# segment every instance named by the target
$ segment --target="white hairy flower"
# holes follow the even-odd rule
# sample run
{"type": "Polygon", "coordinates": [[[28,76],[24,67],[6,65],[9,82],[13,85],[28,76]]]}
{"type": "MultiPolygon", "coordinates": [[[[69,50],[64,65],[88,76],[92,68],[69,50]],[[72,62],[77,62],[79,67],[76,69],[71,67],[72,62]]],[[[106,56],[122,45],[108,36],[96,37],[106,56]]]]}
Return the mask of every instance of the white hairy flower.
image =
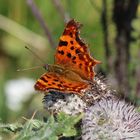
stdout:
{"type": "Polygon", "coordinates": [[[83,121],[82,128],[82,136],[83,140],[98,140],[102,139],[112,140],[140,140],[140,113],[137,112],[133,105],[128,104],[124,101],[121,101],[117,99],[113,98],[102,98],[101,100],[97,102],[85,111],[85,115],[82,121],[83,121]]]}
{"type": "Polygon", "coordinates": [[[54,92],[50,93],[45,96],[43,101],[46,109],[57,113],[60,112],[64,112],[67,114],[73,115],[77,114],[81,112],[85,114],[82,120],[81,128],[82,130],[82,134],[81,136],[83,140],[131,140],[140,140],[140,113],[137,112],[134,106],[129,104],[124,101],[119,100],[116,96],[114,91],[109,88],[102,80],[101,78],[96,77],[94,81],[90,90],[86,90],[85,92],[85,96],[82,98],[74,94],[69,94],[54,92]]]}

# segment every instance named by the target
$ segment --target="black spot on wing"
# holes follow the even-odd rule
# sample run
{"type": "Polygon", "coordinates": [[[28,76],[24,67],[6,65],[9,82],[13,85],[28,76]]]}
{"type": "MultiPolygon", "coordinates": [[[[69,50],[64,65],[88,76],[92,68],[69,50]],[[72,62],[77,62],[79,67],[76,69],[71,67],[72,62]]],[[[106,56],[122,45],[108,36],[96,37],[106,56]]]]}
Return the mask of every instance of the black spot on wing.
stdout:
{"type": "Polygon", "coordinates": [[[80,53],[79,52],[78,56],[80,60],[84,60],[84,58],[82,54],[80,53]]]}
{"type": "Polygon", "coordinates": [[[76,61],[72,61],[72,63],[76,64],[76,61]]]}
{"type": "Polygon", "coordinates": [[[58,87],[62,87],[62,85],[60,84],[57,85],[58,87]]]}
{"type": "Polygon", "coordinates": [[[58,79],[54,79],[55,83],[56,82],[60,81],[58,79]]]}
{"type": "Polygon", "coordinates": [[[70,41],[71,44],[73,44],[73,41],[70,41]]]}
{"type": "Polygon", "coordinates": [[[61,51],[58,50],[58,53],[62,55],[64,55],[64,51],[63,50],[61,51]]]}
{"type": "Polygon", "coordinates": [[[71,46],[70,49],[73,50],[74,50],[74,46],[71,46]]]}
{"type": "Polygon", "coordinates": [[[54,85],[57,83],[53,82],[51,83],[54,85]]]}
{"type": "Polygon", "coordinates": [[[76,56],[74,56],[73,55],[72,60],[75,60],[76,58],[76,56]]]}
{"type": "Polygon", "coordinates": [[[49,81],[47,80],[43,77],[40,78],[40,79],[47,83],[49,81]]]}
{"type": "Polygon", "coordinates": [[[47,75],[46,77],[50,79],[51,77],[47,75]]]}
{"type": "Polygon", "coordinates": [[[65,82],[61,81],[59,82],[62,84],[65,82]]]}
{"type": "Polygon", "coordinates": [[[68,42],[66,41],[60,40],[59,44],[60,48],[62,46],[67,46],[68,44],[68,42]]]}
{"type": "Polygon", "coordinates": [[[71,58],[71,53],[67,53],[67,57],[71,58]]]}
{"type": "Polygon", "coordinates": [[[75,51],[76,54],[80,53],[80,51],[81,50],[77,49],[75,51]]]}
{"type": "Polygon", "coordinates": [[[48,84],[48,86],[52,86],[52,84],[48,84]]]}

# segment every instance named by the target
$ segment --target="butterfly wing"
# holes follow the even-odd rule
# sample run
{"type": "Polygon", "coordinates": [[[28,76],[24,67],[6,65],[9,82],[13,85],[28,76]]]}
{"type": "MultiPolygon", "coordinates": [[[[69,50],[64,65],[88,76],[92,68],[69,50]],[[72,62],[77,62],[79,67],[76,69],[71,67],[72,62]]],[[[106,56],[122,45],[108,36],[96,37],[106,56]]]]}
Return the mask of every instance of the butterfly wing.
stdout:
{"type": "Polygon", "coordinates": [[[55,55],[55,64],[60,65],[79,74],[83,79],[88,80],[93,80],[93,78],[95,74],[93,70],[93,66],[94,66],[100,62],[96,60],[91,57],[86,45],[80,38],[79,33],[80,23],[76,22],[73,20],[72,20],[68,22],[62,36],[60,37],[60,41],[58,47],[57,46],[57,51],[55,55]]]}
{"type": "Polygon", "coordinates": [[[82,90],[86,89],[89,85],[85,82],[81,81],[82,82],[78,81],[74,81],[67,78],[61,75],[51,72],[48,72],[44,74],[39,78],[41,79],[38,79],[34,87],[35,87],[36,90],[48,92],[51,91],[57,91],[67,93],[73,93],[78,94],[82,96],[83,96],[82,94],[82,90]]]}

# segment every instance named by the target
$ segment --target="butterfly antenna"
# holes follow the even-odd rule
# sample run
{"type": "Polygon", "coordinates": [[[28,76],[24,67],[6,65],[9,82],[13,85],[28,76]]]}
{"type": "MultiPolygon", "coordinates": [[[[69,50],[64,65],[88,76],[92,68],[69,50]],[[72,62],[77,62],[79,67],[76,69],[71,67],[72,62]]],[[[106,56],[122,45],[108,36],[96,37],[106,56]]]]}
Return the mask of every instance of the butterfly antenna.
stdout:
{"type": "Polygon", "coordinates": [[[45,61],[44,61],[33,51],[28,47],[26,45],[25,48],[33,54],[44,64],[45,64],[45,61]]]}
{"type": "MultiPolygon", "coordinates": [[[[44,61],[33,51],[28,47],[26,45],[25,48],[29,51],[41,61],[41,63],[43,63],[43,68],[46,70],[48,69],[48,64],[45,64],[45,61],[44,61]]],[[[41,66],[37,66],[30,68],[21,69],[17,69],[17,71],[22,71],[31,70],[35,69],[40,68],[42,67],[42,65],[41,66]]]]}
{"type": "MultiPolygon", "coordinates": [[[[42,68],[42,66],[34,66],[36,67],[22,69],[17,69],[18,73],[20,71],[32,70],[35,69],[42,68]]],[[[44,66],[43,65],[43,67],[44,67],[44,66]]]]}

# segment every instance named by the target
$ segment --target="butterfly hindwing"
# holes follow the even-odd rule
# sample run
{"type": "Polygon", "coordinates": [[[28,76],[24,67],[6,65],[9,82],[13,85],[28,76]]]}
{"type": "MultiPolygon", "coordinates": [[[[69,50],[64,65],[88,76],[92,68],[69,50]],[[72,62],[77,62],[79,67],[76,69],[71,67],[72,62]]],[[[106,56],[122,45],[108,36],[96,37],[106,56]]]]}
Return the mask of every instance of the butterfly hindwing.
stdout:
{"type": "Polygon", "coordinates": [[[64,76],[51,72],[48,72],[44,74],[39,78],[41,79],[38,79],[35,85],[35,89],[41,91],[47,92],[52,91],[56,91],[68,93],[73,93],[80,94],[82,90],[83,90],[88,87],[88,84],[86,82],[80,81],[82,82],[78,81],[74,81],[70,80],[64,76]]]}

